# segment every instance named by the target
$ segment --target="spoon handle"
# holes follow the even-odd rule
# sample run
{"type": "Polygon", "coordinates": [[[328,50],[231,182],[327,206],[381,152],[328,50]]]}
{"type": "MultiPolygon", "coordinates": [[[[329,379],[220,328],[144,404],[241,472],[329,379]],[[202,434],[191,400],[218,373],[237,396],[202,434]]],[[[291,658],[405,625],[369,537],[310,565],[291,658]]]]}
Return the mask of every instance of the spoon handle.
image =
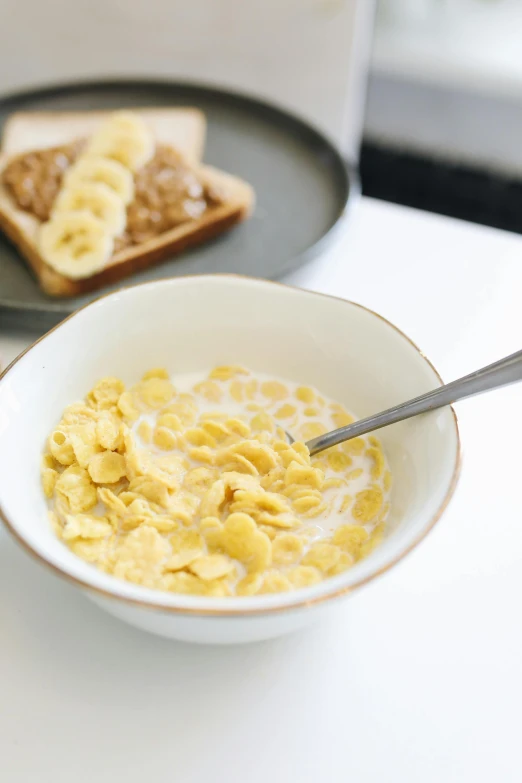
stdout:
{"type": "Polygon", "coordinates": [[[353,438],[431,410],[437,409],[462,399],[522,380],[522,351],[518,351],[510,356],[439,388],[377,414],[358,421],[310,440],[307,444],[311,455],[353,438]]]}

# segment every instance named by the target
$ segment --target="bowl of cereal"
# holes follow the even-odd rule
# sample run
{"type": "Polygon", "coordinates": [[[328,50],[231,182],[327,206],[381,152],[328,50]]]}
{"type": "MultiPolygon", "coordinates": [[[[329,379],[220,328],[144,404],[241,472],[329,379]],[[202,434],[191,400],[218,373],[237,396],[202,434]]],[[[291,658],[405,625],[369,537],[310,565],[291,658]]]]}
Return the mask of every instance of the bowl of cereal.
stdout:
{"type": "Polygon", "coordinates": [[[0,377],[0,463],[10,467],[0,472],[0,516],[20,545],[115,616],[145,630],[171,638],[204,643],[236,643],[278,636],[310,623],[344,597],[393,566],[422,539],[443,512],[456,486],[460,461],[459,433],[451,407],[386,428],[311,457],[303,441],[432,389],[442,382],[431,364],[405,335],[383,318],[358,304],[269,282],[233,276],[208,275],[147,283],[103,297],[69,317],[18,358],[0,377]],[[290,446],[285,429],[297,440],[290,446]]]}

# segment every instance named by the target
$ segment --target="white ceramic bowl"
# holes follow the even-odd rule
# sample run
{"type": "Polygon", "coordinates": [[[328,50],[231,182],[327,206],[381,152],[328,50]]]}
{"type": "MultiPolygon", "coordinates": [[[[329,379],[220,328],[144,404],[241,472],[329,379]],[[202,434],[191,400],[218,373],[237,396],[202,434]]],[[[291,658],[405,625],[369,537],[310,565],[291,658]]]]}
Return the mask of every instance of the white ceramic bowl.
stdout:
{"type": "Polygon", "coordinates": [[[458,479],[460,455],[458,428],[453,410],[449,408],[380,431],[394,478],[390,534],[370,556],[346,572],[310,588],[276,595],[217,599],[163,593],[114,579],[79,559],[56,538],[47,521],[46,502],[40,486],[39,468],[43,444],[67,405],[83,396],[98,378],[113,374],[132,384],[150,367],[167,366],[173,373],[208,369],[217,364],[234,363],[314,386],[364,416],[439,386],[440,376],[413,343],[385,319],[357,304],[272,283],[233,276],[198,276],[149,283],[108,295],[77,312],[32,346],[0,377],[0,515],[13,535],[31,554],[76,585],[108,612],[140,628],[171,638],[206,643],[230,643],[256,640],[284,634],[311,622],[337,600],[390,568],[421,540],[445,509],[458,479]]]}

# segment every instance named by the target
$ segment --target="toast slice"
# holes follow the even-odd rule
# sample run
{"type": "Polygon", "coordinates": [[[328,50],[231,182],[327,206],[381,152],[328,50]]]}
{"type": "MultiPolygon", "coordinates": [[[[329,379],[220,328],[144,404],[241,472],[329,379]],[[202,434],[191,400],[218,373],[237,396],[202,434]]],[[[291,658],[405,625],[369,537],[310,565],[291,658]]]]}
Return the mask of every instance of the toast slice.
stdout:
{"type": "MultiPolygon", "coordinates": [[[[66,297],[87,293],[117,282],[133,273],[147,268],[180,252],[186,248],[199,244],[227,230],[250,214],[254,201],[254,194],[250,185],[236,177],[209,166],[202,165],[185,158],[201,182],[219,195],[219,199],[210,205],[200,217],[191,219],[138,244],[132,244],[114,252],[104,268],[89,277],[78,279],[71,279],[58,272],[46,263],[39,252],[37,239],[41,221],[32,214],[19,208],[2,180],[3,169],[13,160],[13,149],[17,149],[16,157],[30,150],[40,150],[51,146],[72,144],[78,139],[88,135],[87,127],[91,128],[102,117],[97,113],[96,120],[84,114],[86,124],[82,124],[76,114],[72,123],[70,114],[45,115],[42,124],[43,130],[41,143],[39,121],[34,115],[13,117],[0,156],[0,227],[20,251],[31,267],[42,289],[51,296],[66,297]],[[20,132],[20,138],[15,140],[16,132],[20,132]]],[[[182,134],[171,116],[167,120],[167,110],[147,110],[146,121],[156,141],[173,148],[186,133],[186,116],[183,122],[185,126],[182,134]]],[[[201,148],[201,139],[192,147],[192,155],[201,148]]]]}
{"type": "MultiPolygon", "coordinates": [[[[74,138],[91,135],[112,112],[108,111],[88,111],[84,112],[18,112],[11,115],[4,125],[0,153],[9,157],[22,154],[32,150],[60,146],[67,143],[74,138]]],[[[202,161],[206,132],[206,121],[204,113],[197,108],[154,108],[132,109],[133,113],[139,114],[153,128],[157,142],[172,145],[188,159],[194,162],[202,161]]]]}

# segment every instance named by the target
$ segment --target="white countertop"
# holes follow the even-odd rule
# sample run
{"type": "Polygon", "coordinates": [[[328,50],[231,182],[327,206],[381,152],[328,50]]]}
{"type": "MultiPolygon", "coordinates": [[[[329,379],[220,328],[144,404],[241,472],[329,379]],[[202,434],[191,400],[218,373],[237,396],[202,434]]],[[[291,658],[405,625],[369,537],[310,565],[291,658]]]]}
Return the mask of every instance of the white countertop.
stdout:
{"type": "MultiPolygon", "coordinates": [[[[458,406],[465,461],[459,488],[449,510],[424,542],[402,563],[349,599],[323,624],[281,640],[234,648],[205,648],[171,642],[137,632],[102,613],[75,590],[32,562],[0,530],[0,778],[7,783],[142,783],[148,781],[255,783],[395,783],[520,782],[522,769],[518,746],[522,689],[522,529],[519,488],[522,435],[522,387],[513,387],[462,403],[458,406]]],[[[364,199],[354,211],[350,230],[329,254],[291,277],[288,282],[359,301],[389,318],[413,338],[448,380],[522,348],[522,237],[364,199]]],[[[28,336],[0,334],[0,355],[9,360],[28,343],[28,336]]]]}

